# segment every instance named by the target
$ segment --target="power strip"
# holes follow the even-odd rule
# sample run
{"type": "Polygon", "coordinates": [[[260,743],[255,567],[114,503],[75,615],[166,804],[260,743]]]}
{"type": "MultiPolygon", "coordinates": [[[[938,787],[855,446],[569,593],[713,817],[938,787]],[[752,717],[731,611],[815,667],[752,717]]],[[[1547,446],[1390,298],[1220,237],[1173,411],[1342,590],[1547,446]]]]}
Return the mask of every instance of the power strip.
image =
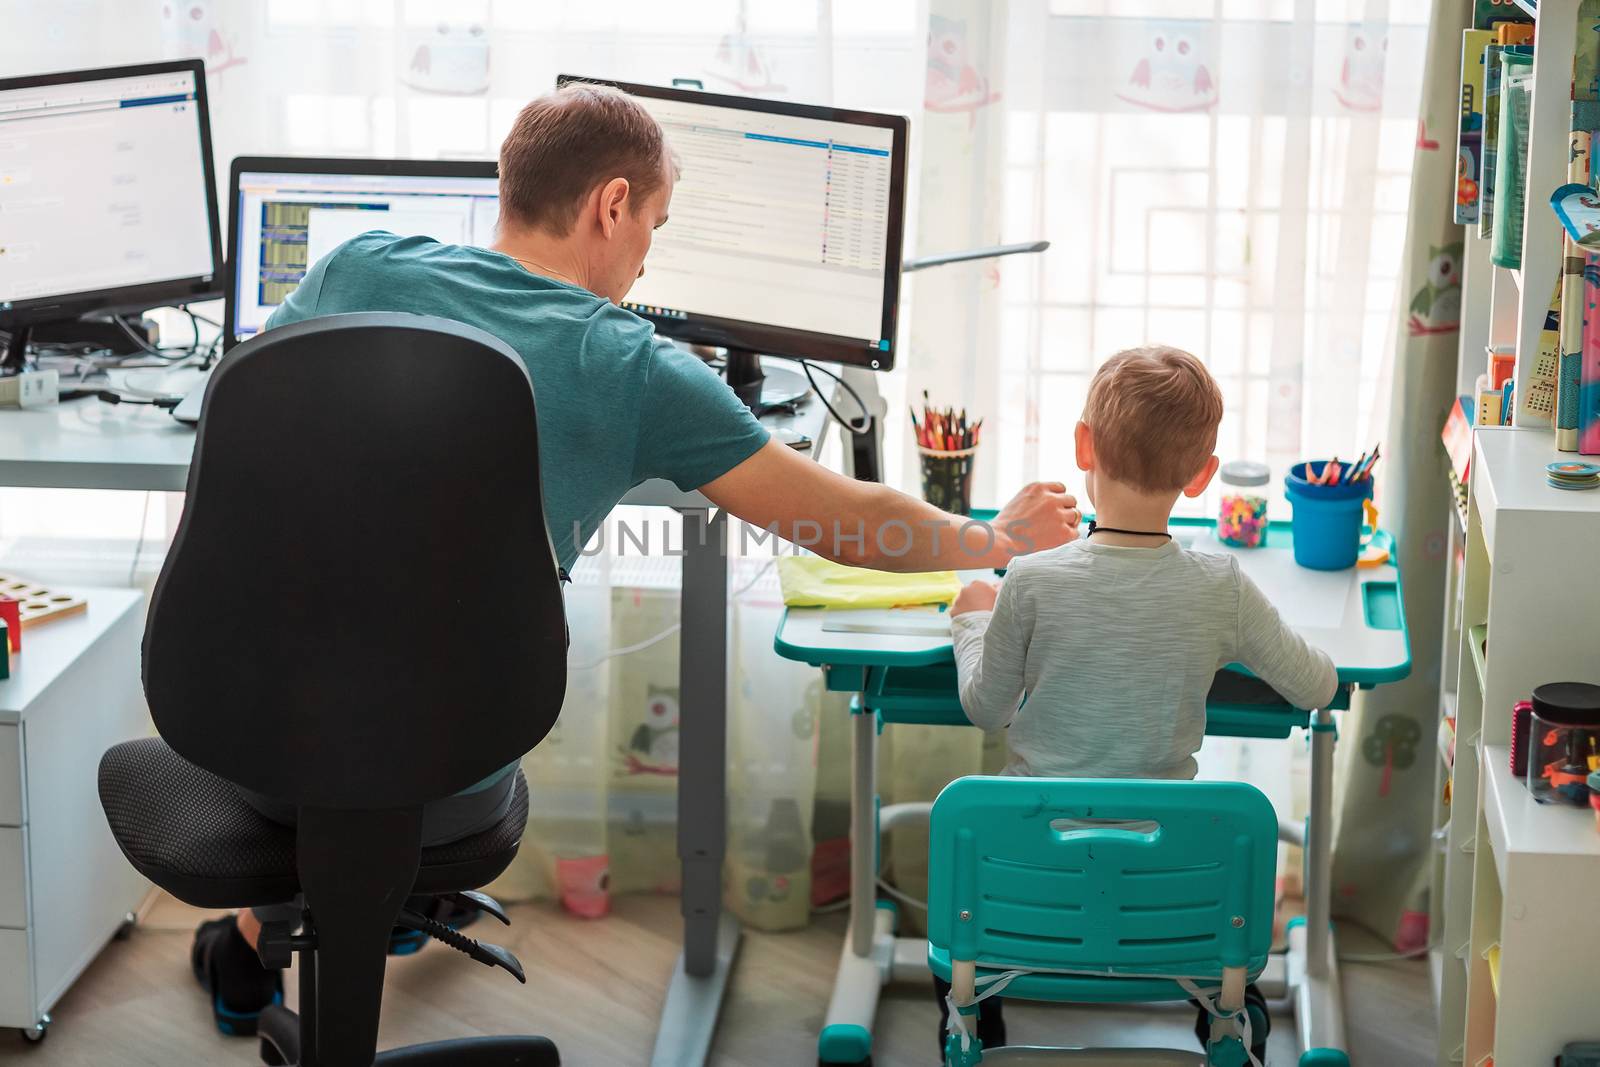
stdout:
{"type": "Polygon", "coordinates": [[[59,373],[55,370],[23,371],[17,374],[0,377],[0,408],[35,408],[57,403],[59,396],[59,373]]]}

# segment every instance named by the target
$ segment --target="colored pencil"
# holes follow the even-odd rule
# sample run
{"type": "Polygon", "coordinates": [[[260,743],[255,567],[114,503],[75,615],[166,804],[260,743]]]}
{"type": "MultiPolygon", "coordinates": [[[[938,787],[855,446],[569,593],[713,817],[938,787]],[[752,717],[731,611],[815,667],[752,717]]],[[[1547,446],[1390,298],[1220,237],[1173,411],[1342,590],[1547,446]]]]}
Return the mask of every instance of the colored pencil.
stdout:
{"type": "Polygon", "coordinates": [[[937,409],[932,406],[928,393],[924,391],[924,406],[920,422],[914,407],[910,411],[915,439],[920,447],[933,451],[961,451],[976,447],[983,422],[981,418],[969,424],[966,410],[949,407],[937,409]]]}
{"type": "Polygon", "coordinates": [[[1364,451],[1358,457],[1356,461],[1346,467],[1343,473],[1343,482],[1347,483],[1355,481],[1359,476],[1359,472],[1363,467],[1367,459],[1368,453],[1364,451]]]}

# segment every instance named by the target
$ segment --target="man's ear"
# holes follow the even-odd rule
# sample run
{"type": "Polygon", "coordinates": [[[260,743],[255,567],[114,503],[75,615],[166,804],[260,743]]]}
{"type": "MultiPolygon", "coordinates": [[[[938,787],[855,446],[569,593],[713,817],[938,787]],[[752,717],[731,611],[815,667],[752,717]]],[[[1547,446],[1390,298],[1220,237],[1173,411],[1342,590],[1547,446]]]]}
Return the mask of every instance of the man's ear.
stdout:
{"type": "Polygon", "coordinates": [[[1083,471],[1092,471],[1095,467],[1092,431],[1085,422],[1080,420],[1075,424],[1074,437],[1077,468],[1083,471]]]}
{"type": "Polygon", "coordinates": [[[613,233],[627,207],[630,185],[626,178],[619,177],[611,180],[601,187],[598,199],[598,219],[603,235],[609,238],[613,233]]]}
{"type": "Polygon", "coordinates": [[[1205,465],[1183,489],[1183,495],[1192,498],[1200,497],[1219,468],[1220,461],[1218,457],[1214,455],[1207,460],[1205,465]]]}

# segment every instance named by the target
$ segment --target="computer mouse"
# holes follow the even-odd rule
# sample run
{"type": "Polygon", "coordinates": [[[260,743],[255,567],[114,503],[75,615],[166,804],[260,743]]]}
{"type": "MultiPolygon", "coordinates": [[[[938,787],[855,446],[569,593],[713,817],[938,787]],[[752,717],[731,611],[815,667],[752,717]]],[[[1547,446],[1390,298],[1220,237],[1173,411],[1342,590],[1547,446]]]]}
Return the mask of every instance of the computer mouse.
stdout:
{"type": "Polygon", "coordinates": [[[812,446],[812,438],[787,427],[777,427],[772,430],[773,436],[782,443],[796,450],[809,450],[812,446]]]}

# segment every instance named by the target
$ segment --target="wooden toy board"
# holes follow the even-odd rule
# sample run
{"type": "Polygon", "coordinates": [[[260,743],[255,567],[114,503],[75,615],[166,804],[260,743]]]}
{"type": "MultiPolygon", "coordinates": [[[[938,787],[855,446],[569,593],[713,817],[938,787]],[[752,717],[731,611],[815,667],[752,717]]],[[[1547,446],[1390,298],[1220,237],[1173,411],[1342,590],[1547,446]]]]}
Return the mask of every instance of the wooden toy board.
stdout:
{"type": "Polygon", "coordinates": [[[6,596],[20,601],[20,619],[24,630],[39,623],[80,613],[87,609],[87,601],[82,598],[54,591],[38,583],[12,575],[0,573],[0,596],[6,596]]]}

